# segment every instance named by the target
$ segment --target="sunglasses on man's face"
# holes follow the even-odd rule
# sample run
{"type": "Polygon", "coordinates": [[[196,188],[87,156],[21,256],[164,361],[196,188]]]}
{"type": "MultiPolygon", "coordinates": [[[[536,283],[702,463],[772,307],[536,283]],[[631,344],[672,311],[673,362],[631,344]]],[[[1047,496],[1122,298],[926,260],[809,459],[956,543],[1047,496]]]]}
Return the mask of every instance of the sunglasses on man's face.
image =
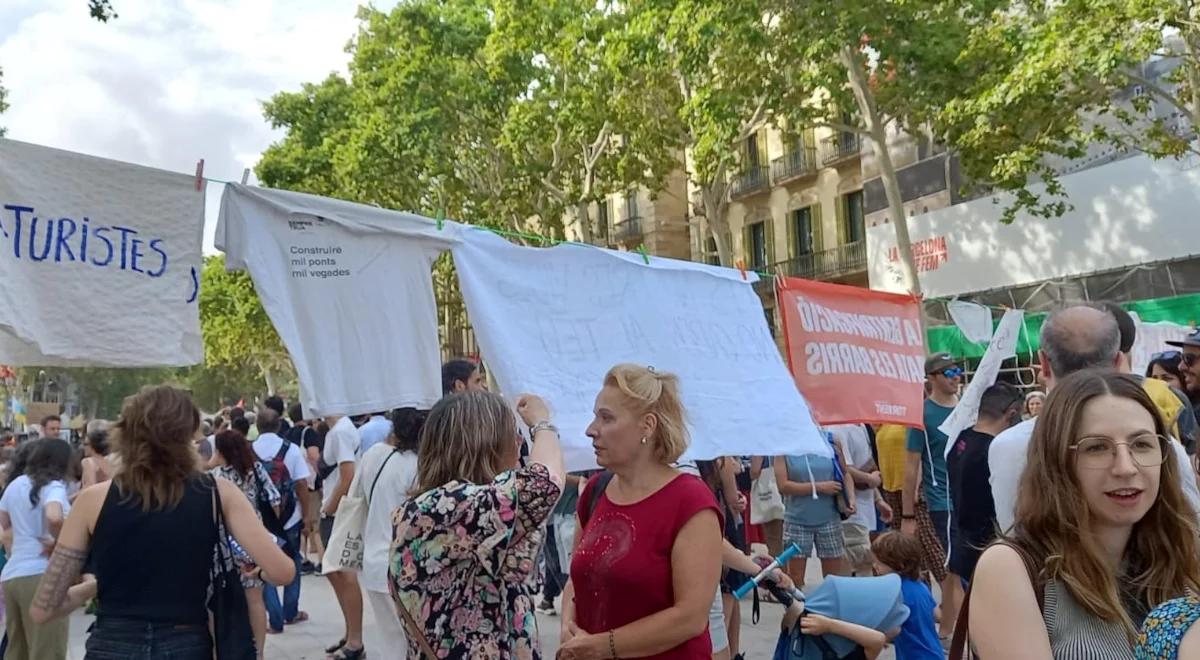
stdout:
{"type": "Polygon", "coordinates": [[[963,376],[964,370],[960,367],[953,367],[945,369],[941,372],[943,376],[949,379],[957,378],[963,376]]]}
{"type": "Polygon", "coordinates": [[[1191,354],[1183,353],[1180,358],[1182,363],[1186,366],[1190,368],[1200,358],[1200,354],[1191,354]]]}

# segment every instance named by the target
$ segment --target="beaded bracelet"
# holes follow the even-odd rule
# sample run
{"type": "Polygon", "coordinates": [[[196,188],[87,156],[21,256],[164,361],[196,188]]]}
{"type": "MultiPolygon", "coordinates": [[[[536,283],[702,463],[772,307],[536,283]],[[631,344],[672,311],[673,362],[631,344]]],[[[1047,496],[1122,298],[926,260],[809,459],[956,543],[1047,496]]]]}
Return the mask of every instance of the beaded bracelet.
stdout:
{"type": "Polygon", "coordinates": [[[619,660],[616,649],[615,642],[614,631],[610,630],[608,633],[608,637],[610,652],[612,660],[619,660]]]}

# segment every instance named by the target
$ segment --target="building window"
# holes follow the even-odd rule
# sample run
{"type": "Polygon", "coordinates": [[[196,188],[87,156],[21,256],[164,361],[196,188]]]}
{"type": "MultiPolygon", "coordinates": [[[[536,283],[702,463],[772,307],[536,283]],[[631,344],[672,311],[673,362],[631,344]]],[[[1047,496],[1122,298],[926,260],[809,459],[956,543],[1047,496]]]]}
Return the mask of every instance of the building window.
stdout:
{"type": "Polygon", "coordinates": [[[606,239],[609,234],[610,221],[609,206],[607,198],[598,202],[597,209],[597,222],[596,220],[597,236],[601,239],[606,239]]]}
{"type": "Polygon", "coordinates": [[[761,165],[761,156],[759,150],[758,135],[756,134],[747,138],[744,146],[746,162],[745,163],[745,171],[750,171],[759,169],[761,165]]]}
{"type": "Polygon", "coordinates": [[[847,243],[855,243],[865,239],[865,222],[863,198],[863,191],[860,190],[844,195],[844,220],[845,224],[844,235],[847,243]]]}
{"type": "Polygon", "coordinates": [[[798,256],[811,254],[815,251],[814,244],[813,219],[812,207],[794,210],[792,215],[793,255],[798,256]]]}
{"type": "Polygon", "coordinates": [[[768,265],[767,252],[767,234],[765,221],[749,225],[747,232],[748,243],[746,250],[749,260],[749,267],[755,270],[765,269],[768,265]]]}
{"type": "Polygon", "coordinates": [[[626,197],[626,208],[627,212],[626,217],[631,220],[635,220],[641,217],[640,216],[638,205],[638,191],[635,189],[627,192],[626,197]]]}
{"type": "Polygon", "coordinates": [[[719,252],[715,238],[710,236],[705,240],[705,262],[711,265],[719,266],[720,264],[719,252]]]}

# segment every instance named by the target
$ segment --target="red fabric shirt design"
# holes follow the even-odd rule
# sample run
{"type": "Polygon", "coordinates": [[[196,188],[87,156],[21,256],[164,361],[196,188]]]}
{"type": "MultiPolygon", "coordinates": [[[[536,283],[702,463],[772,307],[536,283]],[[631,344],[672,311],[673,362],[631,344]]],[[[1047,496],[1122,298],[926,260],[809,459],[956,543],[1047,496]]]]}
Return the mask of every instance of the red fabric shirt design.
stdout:
{"type": "MultiPolygon", "coordinates": [[[[583,630],[595,634],[618,628],[668,608],[674,604],[671,553],[676,536],[684,525],[699,512],[710,509],[721,515],[714,494],[701,480],[691,475],[681,474],[655,493],[634,504],[618,506],[602,493],[589,517],[588,511],[597,477],[591,478],[580,497],[577,511],[584,526],[582,536],[571,562],[570,573],[575,589],[576,622],[583,630]]],[[[708,659],[712,653],[708,628],[703,633],[664,653],[646,657],[657,659],[708,659]]]]}

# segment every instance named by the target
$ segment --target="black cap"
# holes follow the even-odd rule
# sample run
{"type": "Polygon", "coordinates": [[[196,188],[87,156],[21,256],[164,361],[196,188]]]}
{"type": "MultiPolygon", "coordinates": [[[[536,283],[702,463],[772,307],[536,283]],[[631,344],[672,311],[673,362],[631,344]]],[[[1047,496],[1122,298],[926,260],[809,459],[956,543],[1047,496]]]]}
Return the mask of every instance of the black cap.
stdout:
{"type": "Polygon", "coordinates": [[[939,372],[950,367],[957,366],[958,362],[951,353],[940,353],[929,356],[926,360],[925,365],[925,374],[930,374],[939,372]]]}
{"type": "Polygon", "coordinates": [[[1177,347],[1193,347],[1200,348],[1200,328],[1196,328],[1189,333],[1182,341],[1169,341],[1165,342],[1167,345],[1177,347]]]}

